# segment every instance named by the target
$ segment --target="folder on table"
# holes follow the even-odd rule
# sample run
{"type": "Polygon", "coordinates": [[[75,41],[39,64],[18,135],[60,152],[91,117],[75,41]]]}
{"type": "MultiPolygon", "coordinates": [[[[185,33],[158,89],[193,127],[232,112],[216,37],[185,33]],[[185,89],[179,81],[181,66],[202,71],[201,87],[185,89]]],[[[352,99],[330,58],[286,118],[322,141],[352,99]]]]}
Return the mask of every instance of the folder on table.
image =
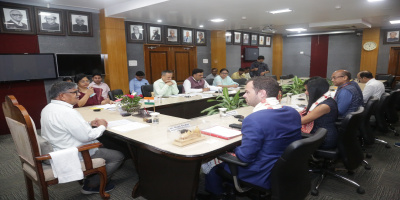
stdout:
{"type": "Polygon", "coordinates": [[[216,126],[214,127],[202,130],[201,133],[206,135],[210,135],[216,137],[228,140],[241,135],[242,134],[241,131],[240,131],[230,128],[220,126],[216,126]]]}

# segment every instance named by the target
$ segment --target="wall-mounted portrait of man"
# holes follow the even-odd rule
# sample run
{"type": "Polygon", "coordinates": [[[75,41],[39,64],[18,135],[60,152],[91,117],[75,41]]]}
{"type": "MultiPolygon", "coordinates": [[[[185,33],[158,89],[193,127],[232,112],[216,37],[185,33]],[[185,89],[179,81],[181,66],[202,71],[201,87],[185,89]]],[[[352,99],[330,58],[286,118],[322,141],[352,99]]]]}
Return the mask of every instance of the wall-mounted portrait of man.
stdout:
{"type": "Polygon", "coordinates": [[[134,40],[143,40],[143,31],[144,29],[142,25],[130,25],[131,35],[131,39],[134,40]]]}
{"type": "Polygon", "coordinates": [[[234,44],[241,44],[241,32],[234,32],[234,44]]]}
{"type": "Polygon", "coordinates": [[[400,31],[388,31],[387,34],[387,40],[385,40],[389,43],[394,42],[399,42],[399,33],[400,31]]]}
{"type": "Polygon", "coordinates": [[[41,12],[44,14],[40,15],[41,19],[41,28],[42,30],[51,31],[60,31],[60,15],[57,13],[47,13],[41,12]]]}
{"type": "Polygon", "coordinates": [[[161,29],[158,27],[150,27],[150,40],[155,41],[161,41],[161,29]]]}
{"type": "Polygon", "coordinates": [[[265,44],[265,36],[261,35],[259,37],[259,46],[264,46],[265,44]]]}
{"type": "Polygon", "coordinates": [[[226,40],[226,43],[232,43],[232,33],[230,32],[226,32],[225,36],[226,40]]]}
{"type": "Polygon", "coordinates": [[[68,29],[68,35],[77,36],[87,36],[92,37],[93,35],[92,20],[92,13],[87,12],[73,11],[67,11],[68,29]]]}
{"type": "Polygon", "coordinates": [[[243,45],[250,45],[249,34],[247,33],[243,33],[243,45]]]}
{"type": "Polygon", "coordinates": [[[3,8],[4,17],[6,26],[6,29],[10,29],[14,30],[18,29],[23,30],[30,30],[30,23],[27,17],[27,13],[26,11],[21,9],[3,8]]]}
{"type": "Polygon", "coordinates": [[[182,31],[183,35],[182,39],[182,43],[187,44],[192,44],[193,42],[192,33],[194,32],[191,30],[183,29],[182,31]]]}
{"type": "Polygon", "coordinates": [[[270,47],[271,45],[271,37],[270,36],[266,36],[265,39],[265,46],[266,46],[270,47]]]}
{"type": "Polygon", "coordinates": [[[72,14],[71,16],[72,28],[72,32],[88,32],[88,17],[83,15],[76,15],[72,14]]]}
{"type": "Polygon", "coordinates": [[[204,45],[202,46],[205,46],[207,42],[206,39],[206,32],[202,30],[196,30],[196,45],[200,46],[204,45]]]}
{"type": "Polygon", "coordinates": [[[257,34],[252,34],[251,37],[251,45],[257,45],[258,43],[258,39],[257,34]]]}
{"type": "Polygon", "coordinates": [[[177,36],[178,30],[174,28],[168,28],[168,38],[167,36],[168,42],[176,42],[178,41],[178,37],[177,36]]]}
{"type": "Polygon", "coordinates": [[[65,35],[65,30],[64,26],[65,22],[64,23],[65,19],[64,17],[65,15],[63,10],[49,8],[35,7],[36,24],[37,32],[38,34],[53,35],[65,35]]]}
{"type": "Polygon", "coordinates": [[[4,33],[27,34],[36,34],[35,22],[33,7],[28,5],[15,4],[0,2],[0,20],[1,22],[0,27],[0,31],[4,33]]]}

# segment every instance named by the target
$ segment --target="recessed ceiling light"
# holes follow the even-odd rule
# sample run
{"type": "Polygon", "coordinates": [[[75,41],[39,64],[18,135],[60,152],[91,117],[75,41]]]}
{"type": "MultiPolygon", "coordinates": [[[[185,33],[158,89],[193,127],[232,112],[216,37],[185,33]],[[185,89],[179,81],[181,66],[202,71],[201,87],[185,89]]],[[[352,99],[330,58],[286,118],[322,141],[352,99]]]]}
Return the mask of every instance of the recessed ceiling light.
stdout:
{"type": "Polygon", "coordinates": [[[252,27],[249,27],[249,29],[252,29],[252,27]]]}
{"type": "Polygon", "coordinates": [[[203,25],[199,25],[200,29],[201,28],[205,27],[203,25]]]}
{"type": "Polygon", "coordinates": [[[393,20],[389,22],[392,24],[399,24],[400,22],[400,20],[393,20]]]}
{"type": "Polygon", "coordinates": [[[272,14],[276,14],[281,13],[290,12],[293,10],[289,9],[282,9],[282,10],[268,11],[266,11],[272,14]]]}
{"type": "Polygon", "coordinates": [[[245,20],[247,19],[246,16],[244,16],[240,19],[245,20]]]}
{"type": "Polygon", "coordinates": [[[156,21],[160,23],[163,21],[159,19],[159,20],[156,21]]]}
{"type": "Polygon", "coordinates": [[[290,31],[297,32],[305,31],[308,29],[300,28],[295,28],[291,29],[287,29],[285,30],[290,31]]]}
{"type": "Polygon", "coordinates": [[[217,19],[212,19],[209,21],[216,22],[221,22],[226,21],[224,19],[216,18],[217,19]]]}
{"type": "Polygon", "coordinates": [[[382,1],[384,0],[366,0],[369,2],[375,2],[382,1]]]}

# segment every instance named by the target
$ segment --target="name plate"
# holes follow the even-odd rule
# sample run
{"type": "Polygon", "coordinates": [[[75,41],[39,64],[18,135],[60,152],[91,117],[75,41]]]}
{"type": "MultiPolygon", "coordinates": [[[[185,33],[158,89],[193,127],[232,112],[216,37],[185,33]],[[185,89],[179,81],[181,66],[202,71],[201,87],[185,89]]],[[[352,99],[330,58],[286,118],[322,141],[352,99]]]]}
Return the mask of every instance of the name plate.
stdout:
{"type": "Polygon", "coordinates": [[[233,115],[238,115],[237,111],[235,110],[231,111],[226,112],[227,115],[230,115],[235,116],[233,115]]]}
{"type": "Polygon", "coordinates": [[[177,131],[182,129],[189,128],[190,126],[190,124],[188,123],[185,123],[176,125],[173,126],[168,128],[168,129],[170,132],[177,131]]]}

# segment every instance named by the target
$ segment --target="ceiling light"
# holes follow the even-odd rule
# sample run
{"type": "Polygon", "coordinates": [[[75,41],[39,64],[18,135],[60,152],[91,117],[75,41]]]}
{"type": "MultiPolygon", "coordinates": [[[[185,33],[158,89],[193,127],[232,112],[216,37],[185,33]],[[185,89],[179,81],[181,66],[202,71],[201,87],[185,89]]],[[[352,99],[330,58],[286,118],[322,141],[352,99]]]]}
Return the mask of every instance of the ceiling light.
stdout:
{"type": "Polygon", "coordinates": [[[159,19],[159,20],[156,21],[160,23],[163,21],[159,19]]]}
{"type": "Polygon", "coordinates": [[[369,2],[375,2],[382,1],[384,0],[366,0],[369,2]]]}
{"type": "Polygon", "coordinates": [[[201,28],[205,27],[203,25],[199,25],[200,29],[201,28]]]}
{"type": "Polygon", "coordinates": [[[281,13],[290,12],[293,10],[287,9],[282,9],[282,10],[268,11],[266,11],[272,14],[276,14],[281,13]]]}
{"type": "Polygon", "coordinates": [[[394,20],[390,21],[390,24],[399,24],[400,22],[400,20],[394,20]]]}
{"type": "Polygon", "coordinates": [[[287,35],[287,37],[293,37],[306,36],[321,35],[325,35],[340,34],[344,34],[353,33],[357,32],[353,30],[348,31],[344,30],[346,31],[335,31],[325,32],[309,33],[297,34],[287,35]]]}
{"type": "Polygon", "coordinates": [[[213,19],[209,21],[216,22],[222,22],[226,20],[218,18],[217,19],[213,19]]]}
{"type": "Polygon", "coordinates": [[[291,31],[296,32],[294,31],[298,32],[305,31],[308,29],[300,28],[295,28],[291,29],[286,29],[287,31],[291,31]]]}
{"type": "Polygon", "coordinates": [[[249,27],[250,31],[252,28],[253,27],[249,27]]]}

